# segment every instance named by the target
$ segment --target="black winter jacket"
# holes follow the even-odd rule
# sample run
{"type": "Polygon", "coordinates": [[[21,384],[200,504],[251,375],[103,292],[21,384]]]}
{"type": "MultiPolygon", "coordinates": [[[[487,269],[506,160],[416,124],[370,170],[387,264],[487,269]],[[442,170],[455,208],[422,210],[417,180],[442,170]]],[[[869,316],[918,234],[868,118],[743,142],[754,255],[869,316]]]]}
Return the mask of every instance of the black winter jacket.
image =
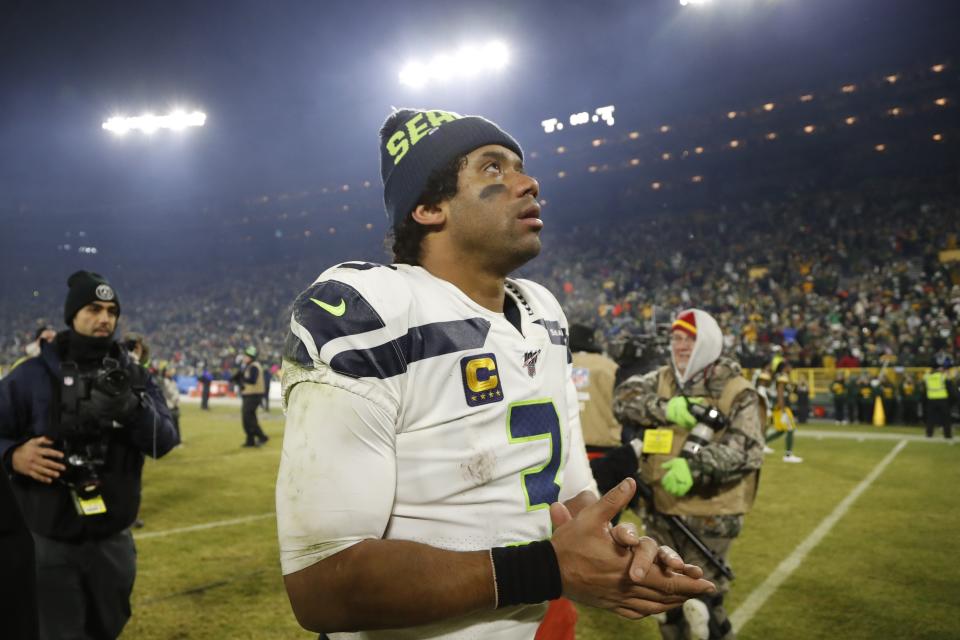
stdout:
{"type": "MultiPolygon", "coordinates": [[[[49,437],[62,451],[62,436],[58,418],[61,383],[61,355],[58,345],[63,342],[58,335],[58,340],[43,344],[40,356],[25,361],[0,381],[0,461],[11,482],[29,528],[36,534],[63,541],[79,541],[106,537],[129,527],[135,519],[139,508],[144,454],[159,458],[176,446],[179,440],[161,391],[152,377],[148,377],[145,391],[141,396],[139,405],[118,429],[110,429],[106,457],[98,475],[102,483],[101,494],[107,509],[102,515],[78,516],[69,488],[61,482],[44,484],[13,471],[12,453],[15,448],[30,439],[41,435],[49,437]]],[[[130,362],[125,351],[114,342],[110,355],[127,366],[130,362]]]]}

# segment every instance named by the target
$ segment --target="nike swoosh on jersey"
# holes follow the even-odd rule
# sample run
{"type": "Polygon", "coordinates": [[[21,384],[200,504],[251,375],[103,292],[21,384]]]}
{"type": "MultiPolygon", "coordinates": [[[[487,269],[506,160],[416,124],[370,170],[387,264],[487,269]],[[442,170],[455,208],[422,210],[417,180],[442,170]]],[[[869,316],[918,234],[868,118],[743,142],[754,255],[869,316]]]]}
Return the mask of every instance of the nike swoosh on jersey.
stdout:
{"type": "Polygon", "coordinates": [[[339,304],[335,306],[328,304],[311,297],[310,300],[320,307],[334,316],[337,317],[343,316],[346,310],[346,305],[345,301],[342,297],[339,304]]]}

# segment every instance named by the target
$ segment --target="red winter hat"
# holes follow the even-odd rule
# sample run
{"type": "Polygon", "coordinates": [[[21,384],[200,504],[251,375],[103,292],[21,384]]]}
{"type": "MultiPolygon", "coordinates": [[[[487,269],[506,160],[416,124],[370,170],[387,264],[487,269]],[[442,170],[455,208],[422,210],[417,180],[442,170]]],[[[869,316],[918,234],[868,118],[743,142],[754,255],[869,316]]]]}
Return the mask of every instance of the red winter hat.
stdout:
{"type": "Polygon", "coordinates": [[[671,331],[683,331],[695,339],[697,336],[697,327],[696,318],[693,310],[687,310],[679,315],[674,321],[671,327],[671,331]]]}

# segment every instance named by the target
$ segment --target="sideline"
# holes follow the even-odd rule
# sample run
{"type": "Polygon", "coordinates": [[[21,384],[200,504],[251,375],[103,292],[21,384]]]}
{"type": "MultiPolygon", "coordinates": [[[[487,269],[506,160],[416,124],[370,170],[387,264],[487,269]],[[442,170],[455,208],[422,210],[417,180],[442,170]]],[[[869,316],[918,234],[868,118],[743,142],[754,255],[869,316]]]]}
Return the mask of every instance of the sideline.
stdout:
{"type": "Polygon", "coordinates": [[[837,506],[816,528],[806,539],[801,542],[787,558],[783,560],[769,576],[756,588],[730,617],[734,629],[737,633],[748,623],[769,598],[800,565],[806,557],[822,540],[845,514],[864,491],[870,486],[907,444],[908,440],[904,437],[893,449],[837,506]]]}
{"type": "Polygon", "coordinates": [[[228,526],[232,526],[265,519],[275,517],[275,511],[233,519],[211,522],[202,524],[161,531],[141,533],[134,533],[134,540],[138,541],[152,538],[163,537],[228,526]]]}

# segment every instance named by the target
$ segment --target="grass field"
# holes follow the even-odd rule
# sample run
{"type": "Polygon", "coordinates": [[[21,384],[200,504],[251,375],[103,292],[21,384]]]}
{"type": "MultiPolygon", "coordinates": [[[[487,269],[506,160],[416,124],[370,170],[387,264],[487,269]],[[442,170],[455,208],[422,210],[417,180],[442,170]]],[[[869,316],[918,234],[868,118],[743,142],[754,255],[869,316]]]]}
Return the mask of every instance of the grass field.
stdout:
{"type": "MultiPolygon", "coordinates": [[[[726,601],[744,639],[831,638],[960,638],[960,564],[957,560],[957,541],[960,530],[960,447],[916,439],[921,429],[900,427],[838,427],[828,424],[804,426],[797,440],[796,452],[805,458],[804,464],[787,465],[776,455],[767,456],[757,503],[730,555],[738,578],[726,601]],[[781,566],[820,526],[821,539],[794,568],[781,566]],[[754,613],[749,617],[741,607],[753,592],[754,613]],[[776,589],[762,586],[773,573],[776,589]],[[761,603],[756,596],[769,593],[761,603]]],[[[271,440],[263,449],[243,449],[238,406],[216,406],[208,413],[186,404],[181,421],[185,444],[162,460],[146,463],[141,514],[147,526],[135,532],[139,556],[132,617],[122,637],[126,639],[316,638],[298,627],[287,603],[279,572],[273,499],[283,422],[278,408],[260,418],[271,440]]],[[[602,611],[581,608],[577,637],[582,640],[659,638],[654,621],[627,622],[602,611]]],[[[782,453],[782,440],[773,445],[782,453]]]]}

